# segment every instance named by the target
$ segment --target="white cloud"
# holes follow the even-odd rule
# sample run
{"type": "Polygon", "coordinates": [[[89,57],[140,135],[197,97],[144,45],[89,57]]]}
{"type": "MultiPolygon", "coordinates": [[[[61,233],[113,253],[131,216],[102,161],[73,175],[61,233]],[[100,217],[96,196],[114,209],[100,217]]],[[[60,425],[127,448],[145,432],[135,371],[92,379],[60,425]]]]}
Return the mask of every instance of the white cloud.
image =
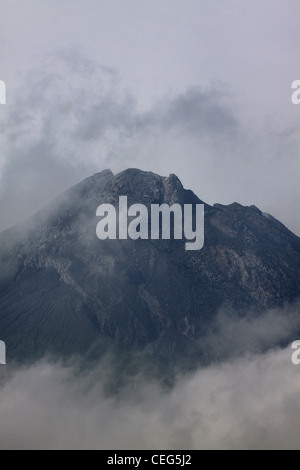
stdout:
{"type": "Polygon", "coordinates": [[[272,351],[265,355],[248,357],[198,370],[189,376],[179,377],[172,391],[163,390],[159,384],[134,381],[116,398],[105,395],[102,368],[80,378],[72,369],[44,362],[26,369],[21,369],[11,375],[0,389],[0,449],[59,449],[262,449],[298,449],[300,445],[299,428],[300,398],[300,382],[299,369],[291,364],[291,348],[279,351],[272,351]]]}

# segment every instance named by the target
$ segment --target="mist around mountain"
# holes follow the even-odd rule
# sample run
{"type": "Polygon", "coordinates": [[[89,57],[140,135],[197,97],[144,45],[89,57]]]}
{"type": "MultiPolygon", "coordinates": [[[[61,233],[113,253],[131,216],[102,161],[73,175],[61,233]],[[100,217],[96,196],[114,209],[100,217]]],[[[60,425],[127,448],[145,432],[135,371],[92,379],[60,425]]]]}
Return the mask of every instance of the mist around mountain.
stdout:
{"type": "MultiPolygon", "coordinates": [[[[99,240],[96,235],[96,209],[100,204],[109,203],[117,207],[119,196],[128,196],[128,204],[140,203],[150,208],[151,204],[199,204],[203,202],[192,192],[184,189],[179,179],[174,174],[166,178],[152,173],[129,169],[115,176],[108,170],[90,177],[68,191],[25,223],[0,234],[0,338],[6,342],[8,360],[26,363],[51,355],[66,358],[76,355],[88,361],[97,360],[112,349],[118,358],[143,357],[142,361],[187,369],[199,364],[206,364],[235,353],[232,347],[230,354],[221,346],[212,348],[207,346],[207,338],[236,335],[225,327],[233,321],[251,336],[251,322],[258,326],[261,317],[269,311],[272,332],[272,315],[284,308],[288,313],[283,317],[281,334],[273,336],[266,331],[266,340],[260,338],[259,344],[251,345],[251,339],[246,340],[246,348],[261,352],[273,347],[287,345],[300,330],[299,309],[294,307],[300,292],[300,239],[270,215],[264,214],[255,206],[244,207],[237,203],[226,206],[217,204],[213,207],[205,204],[205,245],[200,251],[185,251],[184,240],[99,240]]],[[[238,351],[244,348],[240,343],[238,351]]]]}

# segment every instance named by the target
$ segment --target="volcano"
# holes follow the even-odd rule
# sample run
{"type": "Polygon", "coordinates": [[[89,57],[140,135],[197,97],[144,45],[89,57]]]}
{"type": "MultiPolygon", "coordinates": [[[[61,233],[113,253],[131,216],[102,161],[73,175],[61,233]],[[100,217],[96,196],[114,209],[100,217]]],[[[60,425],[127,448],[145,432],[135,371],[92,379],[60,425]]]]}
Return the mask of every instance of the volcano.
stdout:
{"type": "Polygon", "coordinates": [[[197,341],[206,334],[207,329],[222,309],[240,316],[258,316],[268,309],[293,302],[300,295],[300,239],[272,216],[263,213],[255,206],[245,207],[237,203],[211,206],[200,200],[192,191],[184,189],[176,175],[165,177],[133,168],[116,175],[109,170],[96,174],[70,189],[24,223],[0,234],[0,337],[7,345],[7,360],[25,361],[35,359],[50,353],[64,357],[76,354],[81,357],[92,354],[96,357],[104,352],[110,344],[122,350],[142,352],[167,364],[182,360],[194,362],[198,356],[197,341]],[[184,240],[99,240],[96,235],[97,207],[101,204],[117,205],[120,196],[127,196],[129,204],[143,204],[147,207],[156,204],[205,205],[205,243],[200,251],[186,251],[184,240]]]}

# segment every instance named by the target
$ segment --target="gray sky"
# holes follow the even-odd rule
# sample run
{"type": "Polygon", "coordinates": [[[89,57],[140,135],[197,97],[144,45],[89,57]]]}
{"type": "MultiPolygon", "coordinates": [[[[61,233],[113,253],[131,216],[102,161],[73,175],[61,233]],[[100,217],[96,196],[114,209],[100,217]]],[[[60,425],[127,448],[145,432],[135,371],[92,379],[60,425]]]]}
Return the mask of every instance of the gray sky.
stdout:
{"type": "Polygon", "coordinates": [[[0,201],[1,207],[0,230],[15,223],[42,206],[64,189],[96,171],[109,168],[116,172],[132,166],[164,174],[175,173],[203,199],[210,202],[254,204],[271,213],[300,235],[299,207],[300,106],[291,104],[291,83],[299,78],[300,36],[299,24],[300,4],[298,0],[129,0],[0,0],[0,79],[7,82],[7,106],[0,106],[0,201]]]}

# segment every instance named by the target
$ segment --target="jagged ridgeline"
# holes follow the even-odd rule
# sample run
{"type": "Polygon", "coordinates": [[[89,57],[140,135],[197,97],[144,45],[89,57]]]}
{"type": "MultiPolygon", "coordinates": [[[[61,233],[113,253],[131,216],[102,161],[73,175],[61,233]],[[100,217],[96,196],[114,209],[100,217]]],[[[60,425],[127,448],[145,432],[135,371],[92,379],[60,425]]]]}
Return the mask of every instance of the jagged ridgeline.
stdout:
{"type": "Polygon", "coordinates": [[[259,315],[267,309],[293,301],[300,295],[300,239],[274,218],[264,214],[256,206],[244,207],[236,203],[226,206],[218,204],[213,207],[205,204],[205,245],[200,251],[185,251],[184,240],[99,240],[96,235],[97,218],[96,211],[100,204],[118,204],[119,196],[127,196],[129,204],[141,203],[148,207],[152,204],[202,204],[193,191],[185,190],[176,175],[165,178],[152,173],[135,170],[127,170],[115,176],[109,170],[96,174],[71,189],[23,224],[0,234],[0,338],[6,343],[8,360],[33,360],[49,352],[64,357],[75,354],[98,358],[112,345],[119,351],[139,352],[171,364],[198,360],[197,339],[206,334],[208,327],[221,309],[238,313],[241,317],[247,315],[259,315]]]}

